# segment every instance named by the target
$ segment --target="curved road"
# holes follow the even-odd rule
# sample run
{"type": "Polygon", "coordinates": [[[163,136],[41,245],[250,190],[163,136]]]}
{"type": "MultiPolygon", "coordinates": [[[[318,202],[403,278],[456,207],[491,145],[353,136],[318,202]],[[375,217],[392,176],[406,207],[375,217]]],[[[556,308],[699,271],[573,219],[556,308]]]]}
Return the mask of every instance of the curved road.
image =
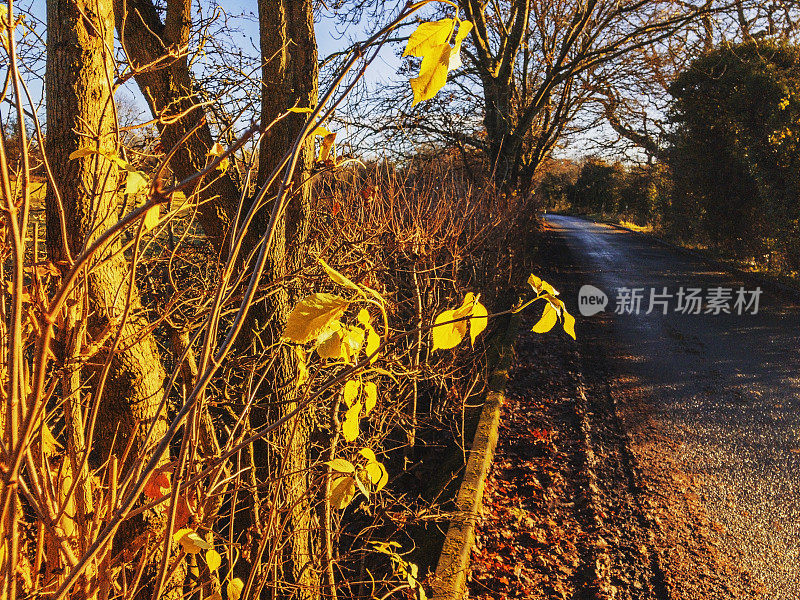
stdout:
{"type": "Polygon", "coordinates": [[[763,288],[756,315],[751,307],[736,315],[736,291],[742,286],[748,293],[758,286],[687,254],[630,232],[572,217],[547,214],[546,221],[559,232],[570,251],[557,277],[568,283],[561,296],[577,314],[579,286],[589,283],[608,294],[606,312],[578,318],[578,332],[587,321],[600,318],[602,326],[585,328],[592,335],[611,336],[615,350],[607,357],[622,382],[654,407],[656,420],[682,441],[678,459],[685,471],[699,475],[707,513],[727,528],[746,568],[761,582],[767,597],[777,600],[800,598],[800,305],[784,295],[763,288]],[[700,315],[676,312],[679,288],[701,288],[700,315]],[[640,312],[616,314],[619,289],[643,288],[640,312]],[[730,313],[717,314],[707,295],[714,289],[731,290],[730,313]],[[648,316],[651,288],[659,295],[667,288],[667,315],[659,303],[648,316]]]}

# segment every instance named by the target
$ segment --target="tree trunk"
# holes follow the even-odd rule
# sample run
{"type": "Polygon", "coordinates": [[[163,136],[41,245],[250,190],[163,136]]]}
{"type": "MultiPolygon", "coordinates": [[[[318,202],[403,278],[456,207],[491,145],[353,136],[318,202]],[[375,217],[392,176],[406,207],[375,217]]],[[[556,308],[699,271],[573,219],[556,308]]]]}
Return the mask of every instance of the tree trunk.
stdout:
{"type": "MultiPolygon", "coordinates": [[[[120,40],[136,72],[135,80],[156,119],[163,149],[169,152],[185,134],[196,128],[195,132],[181,144],[169,165],[178,179],[183,179],[200,170],[207,164],[207,154],[213,144],[211,131],[207,123],[198,125],[205,116],[205,110],[194,88],[188,64],[188,46],[191,30],[191,0],[168,0],[165,23],[161,21],[152,0],[113,0],[120,40]]],[[[214,175],[216,179],[200,194],[198,210],[199,221],[205,233],[218,251],[222,249],[229,224],[235,213],[241,190],[228,172],[214,175]]]]}
{"type": "MultiPolygon", "coordinates": [[[[62,213],[53,188],[48,186],[46,200],[48,254],[54,262],[66,260],[63,250],[65,242],[73,257],[116,222],[119,180],[117,167],[113,162],[97,154],[70,160],[70,154],[81,147],[116,156],[118,152],[114,109],[111,88],[114,76],[112,57],[114,22],[111,0],[47,0],[48,42],[46,81],[47,138],[46,148],[63,208],[62,213]],[[63,240],[59,213],[63,215],[67,240],[63,240]]],[[[131,268],[120,249],[120,240],[107,244],[92,260],[85,283],[89,306],[88,335],[96,338],[110,323],[114,324],[112,339],[120,338],[111,358],[109,375],[104,394],[98,398],[98,372],[83,381],[83,404],[100,402],[94,444],[88,442],[95,464],[103,463],[111,454],[119,456],[132,437],[133,442],[127,463],[129,467],[146,457],[144,439],[149,426],[155,425],[153,441],[159,441],[166,430],[165,416],[157,410],[163,393],[164,372],[154,338],[146,329],[149,325],[143,314],[137,287],[130,282],[131,268]],[[117,326],[128,305],[129,317],[121,329],[117,326]]],[[[99,357],[105,359],[110,351],[108,347],[99,357]]],[[[91,440],[92,431],[86,431],[86,439],[91,440]]]]}
{"type": "MultiPolygon", "coordinates": [[[[313,24],[313,8],[311,0],[259,0],[260,37],[263,65],[262,123],[269,123],[293,106],[304,107],[316,105],[318,94],[317,50],[313,24]]],[[[281,503],[289,508],[286,530],[289,536],[282,559],[283,571],[279,576],[288,587],[287,592],[297,598],[318,598],[318,574],[314,559],[316,531],[312,519],[312,499],[309,492],[308,424],[306,414],[300,414],[297,422],[290,422],[275,432],[269,441],[271,458],[259,465],[260,476],[265,479],[276,467],[282,469],[283,478],[281,503]]],[[[268,257],[267,272],[273,280],[279,280],[298,267],[304,255],[309,226],[310,178],[314,157],[314,141],[310,137],[302,146],[291,188],[291,196],[284,217],[280,219],[268,257]]],[[[254,412],[254,425],[258,426],[286,415],[297,407],[297,394],[294,383],[297,376],[293,353],[284,346],[275,365],[271,396],[261,410],[254,412]]],[[[258,183],[262,186],[278,166],[280,160],[291,147],[307,120],[304,113],[290,113],[267,132],[260,151],[258,183]]],[[[290,309],[299,295],[287,283],[278,293],[268,297],[262,309],[269,325],[265,333],[270,343],[278,342],[290,309]]],[[[280,177],[267,196],[277,194],[280,177]]],[[[258,219],[259,235],[266,219],[258,219]]]]}
{"type": "MultiPolygon", "coordinates": [[[[113,0],[122,42],[133,63],[141,69],[135,78],[154,115],[183,115],[170,124],[158,124],[166,150],[197,124],[205,112],[201,107],[184,112],[198,103],[187,61],[183,57],[161,62],[168,51],[185,55],[189,34],[191,1],[187,0],[167,0],[166,20],[163,24],[152,0],[113,0]]],[[[262,121],[266,126],[292,106],[315,106],[317,99],[317,51],[313,25],[312,0],[258,0],[263,68],[262,121]]],[[[258,476],[265,481],[281,469],[283,476],[281,505],[290,507],[286,531],[290,537],[281,560],[284,569],[277,575],[287,586],[288,593],[300,598],[317,597],[317,575],[313,562],[315,532],[312,525],[308,475],[308,433],[304,415],[298,423],[290,423],[272,435],[266,446],[253,454],[259,458],[258,476]]],[[[313,164],[313,139],[303,144],[285,215],[280,219],[267,258],[264,279],[277,282],[297,267],[303,255],[309,226],[310,175],[313,164]]],[[[268,396],[254,408],[251,423],[256,426],[275,420],[295,408],[297,399],[294,384],[296,369],[292,354],[284,348],[267,380],[272,382],[268,396]]],[[[200,224],[218,248],[222,248],[227,224],[232,217],[241,191],[227,174],[215,183],[200,208],[200,224]]],[[[292,146],[307,117],[302,113],[292,113],[273,126],[262,141],[257,182],[262,185],[292,146]]],[[[287,285],[251,310],[250,323],[266,327],[260,338],[268,344],[278,341],[289,311],[298,294],[287,285]]],[[[170,162],[176,176],[183,178],[202,167],[212,140],[208,126],[203,124],[170,162]]],[[[268,202],[254,220],[247,244],[263,235],[272,205],[268,202]]],[[[251,325],[244,327],[242,350],[252,338],[251,325]]],[[[278,185],[273,185],[267,198],[276,194],[278,185]]],[[[253,248],[244,247],[245,254],[253,248]]]]}
{"type": "Polygon", "coordinates": [[[510,119],[511,107],[510,90],[499,81],[486,75],[483,80],[485,107],[484,123],[486,130],[491,172],[498,191],[509,193],[514,190],[516,183],[516,158],[518,139],[512,135],[510,119]]]}

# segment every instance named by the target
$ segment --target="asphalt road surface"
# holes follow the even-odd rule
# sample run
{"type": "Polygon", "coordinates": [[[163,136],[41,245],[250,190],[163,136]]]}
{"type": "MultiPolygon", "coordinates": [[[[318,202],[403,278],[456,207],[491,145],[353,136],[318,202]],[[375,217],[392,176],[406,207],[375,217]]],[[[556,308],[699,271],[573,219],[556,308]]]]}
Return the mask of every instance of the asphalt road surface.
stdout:
{"type": "Polygon", "coordinates": [[[645,395],[664,431],[681,439],[678,461],[687,472],[699,475],[706,512],[730,531],[729,544],[736,545],[743,564],[763,586],[766,596],[775,600],[800,598],[800,305],[788,295],[762,288],[756,315],[753,306],[736,305],[738,288],[744,288],[743,301],[749,302],[757,285],[640,235],[573,217],[547,215],[545,220],[559,232],[571,255],[558,278],[572,282],[561,295],[578,318],[577,330],[592,319],[605,319],[606,326],[586,329],[607,337],[614,348],[608,358],[631,393],[645,395]],[[578,290],[584,284],[595,286],[609,297],[605,312],[590,316],[579,315],[578,290]],[[688,288],[701,289],[699,305],[687,301],[688,288]],[[662,296],[649,314],[651,289],[659,296],[665,289],[670,297],[662,296]],[[626,300],[641,295],[638,315],[635,304],[626,300]],[[679,313],[679,300],[690,309],[679,313]]]}

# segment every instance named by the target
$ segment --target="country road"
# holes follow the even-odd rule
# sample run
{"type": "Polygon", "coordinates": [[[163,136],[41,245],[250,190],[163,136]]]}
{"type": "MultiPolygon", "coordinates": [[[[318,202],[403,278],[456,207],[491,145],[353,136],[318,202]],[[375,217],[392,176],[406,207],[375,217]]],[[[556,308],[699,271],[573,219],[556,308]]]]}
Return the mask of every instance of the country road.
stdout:
{"type": "Polygon", "coordinates": [[[569,308],[577,317],[578,338],[584,336],[582,343],[602,349],[613,381],[610,388],[621,404],[633,398],[644,402],[662,433],[678,441],[668,450],[682,470],[697,479],[701,505],[712,521],[721,524],[728,555],[735,557],[763,588],[766,597],[776,600],[800,598],[800,305],[785,294],[762,289],[757,312],[735,303],[737,290],[744,288],[746,300],[757,285],[711,266],[705,262],[640,235],[573,217],[547,214],[545,223],[564,251],[557,264],[554,280],[569,308]],[[578,314],[578,289],[587,283],[605,292],[609,298],[605,311],[591,317],[578,314]],[[621,314],[616,313],[618,295],[641,288],[639,315],[629,303],[621,314]],[[699,288],[702,302],[684,313],[676,310],[690,288],[699,288]],[[661,295],[665,287],[668,295],[648,313],[651,289],[661,295]],[[730,291],[729,314],[723,312],[726,292],[730,291]],[[709,295],[724,296],[717,304],[709,295]]]}

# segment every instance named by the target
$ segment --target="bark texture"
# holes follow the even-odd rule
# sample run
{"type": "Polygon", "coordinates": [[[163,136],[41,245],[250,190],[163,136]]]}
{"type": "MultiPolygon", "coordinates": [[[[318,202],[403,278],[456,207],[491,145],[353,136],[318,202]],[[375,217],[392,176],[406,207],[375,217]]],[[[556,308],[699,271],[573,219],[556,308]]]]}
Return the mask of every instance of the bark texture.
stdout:
{"type": "MultiPolygon", "coordinates": [[[[118,154],[115,120],[111,89],[114,74],[112,61],[114,22],[111,0],[47,0],[48,46],[46,79],[47,125],[46,149],[61,198],[61,207],[51,187],[47,189],[47,248],[52,261],[64,261],[62,230],[58,215],[63,216],[68,247],[74,257],[117,220],[119,176],[115,163],[95,154],[70,160],[70,153],[87,147],[101,153],[118,154]]],[[[144,456],[144,438],[149,426],[155,424],[154,438],[157,442],[166,430],[165,418],[158,410],[165,375],[154,338],[147,329],[149,324],[143,313],[137,287],[130,285],[131,268],[122,253],[117,253],[121,241],[115,240],[106,245],[91,262],[85,286],[89,303],[88,335],[98,337],[110,324],[120,335],[119,343],[111,358],[111,367],[104,394],[100,399],[100,412],[95,433],[94,460],[103,461],[112,453],[120,454],[133,435],[131,458],[144,456]],[[130,315],[126,322],[118,329],[128,302],[130,315]]],[[[82,381],[84,400],[96,402],[99,371],[82,381]]]]}
{"type": "MultiPolygon", "coordinates": [[[[262,123],[270,123],[292,106],[307,107],[316,105],[318,93],[317,50],[313,24],[313,8],[311,0],[259,0],[260,37],[263,65],[262,123]]],[[[260,476],[266,478],[274,467],[281,468],[284,478],[281,503],[288,508],[287,521],[289,536],[282,558],[282,579],[288,594],[298,598],[318,598],[319,575],[314,561],[316,532],[309,495],[308,426],[305,415],[301,414],[297,423],[291,422],[278,430],[270,440],[269,464],[259,465],[260,476]]],[[[270,278],[279,280],[298,267],[306,249],[305,244],[309,228],[310,178],[314,157],[314,141],[309,137],[301,147],[296,171],[291,183],[291,197],[284,215],[279,221],[274,243],[270,246],[267,267],[270,278]]],[[[254,415],[254,425],[258,426],[286,415],[297,407],[297,395],[294,383],[297,377],[293,354],[284,347],[274,369],[274,382],[270,395],[254,415]]],[[[258,180],[261,185],[266,183],[303,128],[306,114],[291,113],[268,131],[262,143],[258,180]]],[[[272,343],[278,341],[290,309],[298,295],[289,282],[278,293],[269,297],[263,309],[269,324],[267,333],[272,343]]],[[[265,222],[259,219],[256,226],[257,234],[263,233],[265,222]]],[[[270,189],[270,197],[278,192],[279,179],[270,189]]],[[[272,199],[266,208],[271,209],[272,199]]]]}

